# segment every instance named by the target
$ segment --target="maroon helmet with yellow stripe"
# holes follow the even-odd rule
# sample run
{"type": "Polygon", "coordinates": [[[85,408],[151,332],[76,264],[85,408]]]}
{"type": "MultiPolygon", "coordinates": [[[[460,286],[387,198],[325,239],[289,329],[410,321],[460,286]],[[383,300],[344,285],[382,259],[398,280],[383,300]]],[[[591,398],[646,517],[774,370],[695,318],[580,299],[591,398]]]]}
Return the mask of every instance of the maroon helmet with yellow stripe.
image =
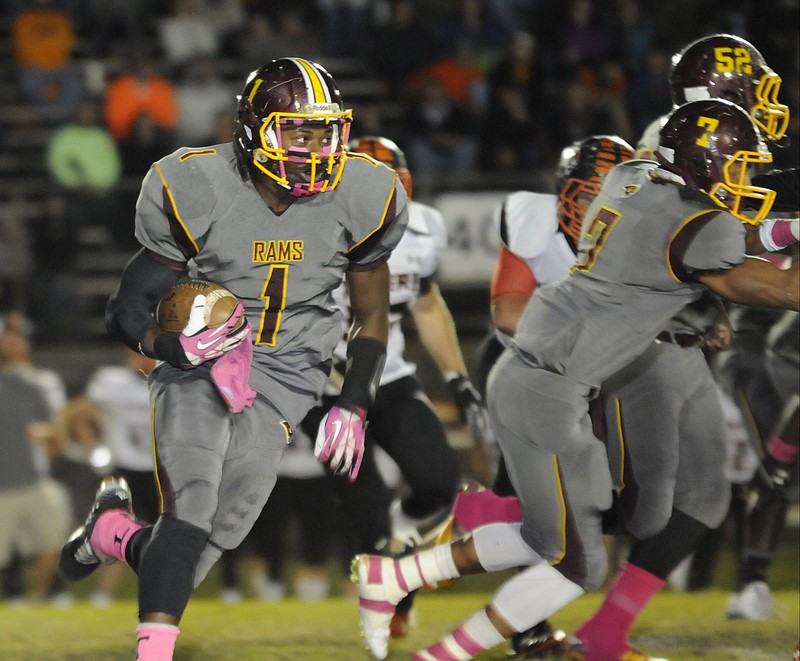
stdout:
{"type": "Polygon", "coordinates": [[[234,143],[247,154],[255,168],[295,196],[305,196],[332,190],[337,186],[343,170],[352,111],[344,109],[342,97],[332,76],[319,64],[302,58],[288,57],[275,60],[251,73],[238,100],[238,107],[234,143]],[[297,128],[301,126],[327,127],[331,129],[329,144],[318,152],[296,146],[283,145],[282,128],[297,128]],[[303,165],[304,176],[296,177],[287,173],[286,164],[303,165]]]}
{"type": "Polygon", "coordinates": [[[722,99],[709,99],[687,103],[673,110],[659,134],[659,145],[654,155],[662,168],[681,177],[687,187],[706,192],[721,206],[726,208],[735,216],[751,224],[758,224],[768,213],[775,199],[775,191],[753,185],[750,180],[751,165],[772,163],[772,157],[753,119],[742,107],[722,99]]]}

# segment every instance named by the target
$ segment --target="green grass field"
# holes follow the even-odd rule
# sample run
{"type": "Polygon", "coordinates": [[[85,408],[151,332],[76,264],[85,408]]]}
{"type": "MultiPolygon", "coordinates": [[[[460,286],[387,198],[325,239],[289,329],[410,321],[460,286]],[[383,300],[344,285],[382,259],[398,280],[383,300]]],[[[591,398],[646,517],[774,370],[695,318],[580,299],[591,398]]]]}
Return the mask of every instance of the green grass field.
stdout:
{"type": "MultiPolygon", "coordinates": [[[[724,610],[734,584],[735,560],[729,546],[721,552],[714,574],[714,590],[698,593],[674,593],[668,589],[655,596],[635,624],[631,640],[647,653],[674,661],[790,661],[800,635],[800,530],[794,524],[785,531],[770,575],[777,615],[767,622],[726,621],[724,610]]],[[[218,599],[219,575],[216,567],[191,600],[183,619],[174,661],[370,661],[371,657],[362,645],[359,633],[356,598],[340,594],[317,604],[307,604],[290,597],[278,603],[265,603],[248,598],[236,605],[225,605],[218,599]]],[[[85,600],[94,578],[74,584],[75,605],[64,610],[47,606],[18,608],[0,605],[0,661],[133,661],[137,609],[134,573],[126,571],[117,602],[108,609],[95,609],[85,600]]],[[[393,643],[387,661],[408,661],[416,651],[433,643],[487,603],[496,588],[510,573],[463,577],[449,589],[419,592],[416,602],[420,625],[406,639],[393,643]]],[[[584,596],[549,618],[554,625],[570,633],[596,608],[603,596],[600,592],[584,596]]],[[[478,656],[479,661],[508,660],[506,644],[478,656]]],[[[335,579],[342,578],[332,567],[331,574],[335,579]]]]}
{"type": "MultiPolygon", "coordinates": [[[[336,596],[316,604],[307,604],[290,597],[276,604],[247,599],[236,605],[226,605],[217,600],[218,578],[214,570],[190,603],[182,623],[174,661],[368,661],[372,658],[364,649],[359,635],[356,599],[351,596],[336,596]]],[[[766,622],[726,621],[723,610],[730,594],[732,558],[724,553],[717,571],[716,589],[700,593],[675,593],[667,590],[657,595],[638,620],[632,634],[632,642],[650,654],[667,657],[671,661],[789,661],[800,636],[800,605],[796,531],[792,531],[792,541],[782,546],[773,571],[777,616],[766,622]]],[[[63,610],[47,606],[18,608],[0,606],[0,661],[133,661],[136,615],[135,580],[129,572],[121,588],[123,598],[107,609],[94,609],[84,598],[91,585],[91,579],[75,585],[76,605],[63,610]]],[[[486,604],[498,584],[510,574],[463,577],[451,589],[421,592],[416,601],[420,624],[406,639],[393,643],[387,661],[408,661],[414,652],[436,641],[472,613],[486,604]]],[[[599,605],[602,593],[586,595],[551,617],[551,622],[569,633],[599,605]]],[[[478,656],[483,661],[508,659],[506,644],[478,656]]]]}
{"type": "MultiPolygon", "coordinates": [[[[355,599],[339,596],[311,606],[291,598],[274,605],[247,600],[235,605],[224,605],[214,598],[200,598],[189,604],[174,661],[366,661],[371,658],[362,647],[358,631],[355,599]]],[[[728,593],[718,590],[700,594],[663,593],[655,598],[634,628],[632,641],[650,653],[666,656],[672,661],[789,661],[798,637],[798,591],[777,592],[778,616],[769,622],[727,622],[722,614],[728,593]]],[[[0,659],[26,661],[132,661],[136,603],[126,599],[105,610],[96,610],[84,602],[62,611],[50,608],[0,609],[0,659]]],[[[415,651],[429,645],[486,602],[487,592],[424,592],[417,600],[420,625],[409,637],[392,645],[390,661],[409,660],[415,651]]],[[[571,631],[599,602],[599,593],[581,598],[552,618],[553,624],[571,631]]],[[[483,661],[506,659],[506,646],[500,646],[477,657],[483,661]]]]}

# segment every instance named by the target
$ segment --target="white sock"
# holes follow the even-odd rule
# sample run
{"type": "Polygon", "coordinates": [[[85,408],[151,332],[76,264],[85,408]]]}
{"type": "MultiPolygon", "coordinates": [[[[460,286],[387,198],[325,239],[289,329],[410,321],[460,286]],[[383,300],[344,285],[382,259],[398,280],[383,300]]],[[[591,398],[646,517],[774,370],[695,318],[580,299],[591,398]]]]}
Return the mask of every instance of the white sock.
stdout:
{"type": "Polygon", "coordinates": [[[520,533],[522,523],[493,523],[474,529],[472,534],[476,555],[482,567],[488,572],[497,571],[517,567],[525,567],[542,561],[541,557],[529,546],[523,540],[520,533]]]}
{"type": "Polygon", "coordinates": [[[515,575],[501,586],[496,593],[491,603],[492,607],[518,632],[525,631],[548,617],[584,593],[583,589],[565,577],[555,568],[543,561],[515,575]]]}

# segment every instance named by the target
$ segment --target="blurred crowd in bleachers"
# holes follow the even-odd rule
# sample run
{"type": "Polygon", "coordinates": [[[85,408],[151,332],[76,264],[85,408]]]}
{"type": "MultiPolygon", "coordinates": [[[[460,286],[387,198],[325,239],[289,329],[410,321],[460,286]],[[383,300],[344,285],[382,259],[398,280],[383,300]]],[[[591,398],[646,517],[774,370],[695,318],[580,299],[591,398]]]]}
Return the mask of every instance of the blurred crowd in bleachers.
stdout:
{"type": "MultiPolygon", "coordinates": [[[[604,0],[299,0],[288,4],[261,0],[0,0],[2,30],[10,48],[0,78],[0,310],[18,307],[33,317],[43,341],[84,333],[79,314],[59,314],[66,310],[91,314],[91,295],[102,301],[110,279],[82,277],[102,260],[112,275],[134,247],[133,214],[140,181],[152,161],[180,146],[196,146],[229,140],[237,95],[248,72],[273,58],[295,54],[319,61],[333,73],[355,115],[354,134],[383,134],[396,140],[407,152],[420,199],[444,188],[493,189],[546,188],[562,146],[591,133],[615,133],[634,144],[647,124],[671,107],[667,78],[670,56],[694,38],[714,32],[731,32],[750,39],[784,78],[782,100],[795,110],[798,106],[798,70],[797,0],[716,2],[708,0],[604,0]]],[[[794,112],[791,132],[795,144],[777,155],[778,165],[797,161],[798,114],[794,112]]]]}

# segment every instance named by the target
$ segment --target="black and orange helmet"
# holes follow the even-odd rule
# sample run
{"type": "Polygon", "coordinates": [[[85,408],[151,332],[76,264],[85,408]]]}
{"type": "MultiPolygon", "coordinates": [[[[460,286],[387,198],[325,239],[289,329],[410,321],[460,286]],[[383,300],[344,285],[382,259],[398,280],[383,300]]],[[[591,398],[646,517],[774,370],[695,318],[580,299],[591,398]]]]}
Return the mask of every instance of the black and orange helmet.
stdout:
{"type": "Polygon", "coordinates": [[[387,165],[397,172],[409,198],[412,194],[413,185],[405,154],[395,142],[387,138],[378,136],[365,136],[351,140],[348,149],[351,152],[365,154],[387,165]]]}
{"type": "Polygon", "coordinates": [[[556,171],[557,193],[559,197],[557,211],[560,228],[567,238],[574,250],[580,238],[584,214],[600,190],[603,179],[610,169],[619,163],[632,159],[635,151],[627,142],[618,136],[608,135],[594,135],[574,143],[563,150],[556,171]]]}

